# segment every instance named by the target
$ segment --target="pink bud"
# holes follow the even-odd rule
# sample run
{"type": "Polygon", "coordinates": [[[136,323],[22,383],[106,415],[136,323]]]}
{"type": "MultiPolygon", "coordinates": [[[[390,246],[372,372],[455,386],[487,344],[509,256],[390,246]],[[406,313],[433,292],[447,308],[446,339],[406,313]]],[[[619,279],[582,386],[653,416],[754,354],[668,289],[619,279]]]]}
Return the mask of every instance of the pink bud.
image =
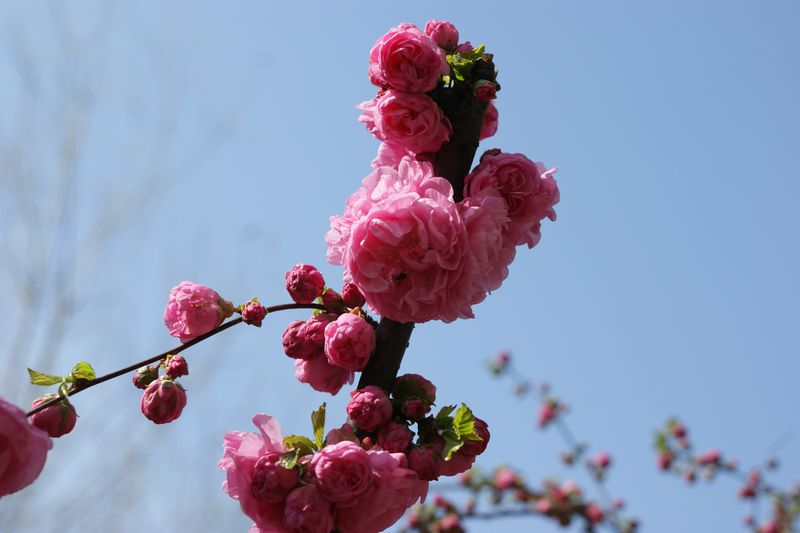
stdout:
{"type": "Polygon", "coordinates": [[[494,82],[487,80],[478,80],[473,85],[473,92],[477,100],[482,101],[489,101],[496,98],[497,86],[494,82]]]}
{"type": "Polygon", "coordinates": [[[153,381],[158,378],[159,374],[157,365],[149,366],[144,366],[137,369],[133,376],[132,381],[137,388],[144,390],[153,381]]]}
{"type": "Polygon", "coordinates": [[[449,22],[436,20],[431,20],[426,23],[424,31],[438,46],[448,51],[453,51],[457,47],[459,35],[457,30],[453,24],[449,22]]]}
{"type": "Polygon", "coordinates": [[[657,457],[657,463],[659,467],[662,471],[669,469],[672,463],[672,459],[673,459],[671,454],[667,452],[660,452],[657,457]]]}
{"type": "Polygon", "coordinates": [[[342,295],[343,300],[346,306],[350,308],[363,307],[365,303],[365,298],[356,285],[352,283],[348,283],[344,285],[342,295]]]}
{"type": "Polygon", "coordinates": [[[289,492],[298,485],[299,479],[298,471],[294,469],[286,469],[280,463],[281,453],[268,451],[260,457],[253,468],[253,475],[250,488],[252,496],[261,502],[278,503],[284,501],[289,492]]]}
{"type": "Polygon", "coordinates": [[[153,381],[144,392],[141,401],[141,411],[147,418],[157,424],[169,423],[178,418],[186,404],[187,399],[185,391],[180,384],[165,376],[153,381]]]}
{"type": "Polygon", "coordinates": [[[347,414],[359,429],[371,432],[383,426],[391,419],[392,413],[392,404],[385,392],[379,387],[371,385],[361,389],[355,390],[350,393],[351,399],[346,408],[347,414]]]}
{"type": "Polygon", "coordinates": [[[469,41],[466,41],[466,42],[459,44],[456,51],[460,54],[465,54],[474,50],[474,48],[469,41]]]}
{"type": "Polygon", "coordinates": [[[322,295],[325,285],[324,279],[322,275],[315,267],[305,264],[297,264],[291,270],[286,273],[286,288],[292,298],[296,303],[305,304],[310,303],[318,297],[322,295]]]}
{"type": "Polygon", "coordinates": [[[413,399],[407,400],[402,409],[403,412],[409,420],[421,420],[430,411],[430,407],[420,400],[415,398],[413,399]]]}
{"type": "Polygon", "coordinates": [[[684,425],[683,425],[677,421],[672,427],[672,435],[677,438],[683,438],[687,436],[687,431],[684,425]]]}
{"type": "Polygon", "coordinates": [[[328,309],[332,311],[342,312],[345,310],[343,300],[341,295],[333,289],[328,288],[323,291],[322,297],[322,302],[324,306],[328,309]]]}
{"type": "Polygon", "coordinates": [[[597,524],[603,521],[604,515],[603,511],[601,507],[595,503],[589,503],[586,507],[585,514],[586,518],[593,524],[597,524]]]}
{"type": "Polygon", "coordinates": [[[164,323],[168,327],[170,335],[177,337],[184,343],[209,332],[221,324],[224,319],[232,314],[233,308],[231,303],[221,298],[214,290],[199,284],[188,281],[184,281],[170,291],[169,298],[163,316],[164,323]]]}
{"type": "Polygon", "coordinates": [[[416,472],[420,479],[429,481],[438,479],[439,475],[438,467],[440,454],[430,446],[413,446],[406,455],[408,460],[408,467],[416,472]]]}
{"type": "Polygon", "coordinates": [[[428,404],[434,403],[436,398],[436,388],[429,380],[418,374],[409,374],[402,375],[397,378],[393,387],[392,395],[395,399],[404,400],[412,397],[420,399],[424,401],[428,404]]]}
{"type": "Polygon", "coordinates": [[[507,468],[500,468],[496,473],[493,480],[493,484],[496,489],[502,491],[513,487],[517,485],[517,476],[513,471],[507,468]]]}
{"type": "Polygon", "coordinates": [[[352,371],[358,371],[364,368],[375,349],[376,342],[374,328],[360,316],[350,313],[345,313],[326,326],[324,332],[324,351],[330,364],[352,371]]]}
{"type": "Polygon", "coordinates": [[[253,299],[244,304],[241,311],[243,322],[257,327],[261,326],[263,321],[267,314],[266,308],[255,299],[253,299]]]}
{"type": "Polygon", "coordinates": [[[608,468],[611,464],[611,458],[609,454],[605,452],[599,452],[592,461],[592,464],[596,467],[602,469],[608,468]]]}
{"type": "MultiPolygon", "coordinates": [[[[58,402],[29,417],[30,424],[48,433],[50,437],[56,438],[69,433],[74,429],[77,419],[77,415],[75,410],[71,403],[66,398],[58,402]]],[[[57,394],[47,394],[34,400],[31,407],[35,408],[50,400],[57,398],[57,394]]]]}
{"type": "Polygon", "coordinates": [[[715,449],[711,449],[696,458],[696,462],[700,465],[705,466],[714,464],[718,464],[720,461],[720,454],[719,450],[715,449]]]}
{"type": "Polygon", "coordinates": [[[169,358],[166,364],[166,373],[169,377],[174,378],[189,375],[188,364],[183,356],[178,355],[169,357],[169,358]]]}
{"type": "Polygon", "coordinates": [[[282,336],[282,342],[285,354],[291,358],[300,359],[306,359],[312,356],[314,352],[314,345],[305,342],[305,338],[302,334],[302,329],[305,323],[302,321],[294,321],[289,324],[282,336]]]}
{"type": "Polygon", "coordinates": [[[403,453],[407,450],[413,439],[414,433],[405,425],[394,422],[390,422],[379,429],[378,436],[378,444],[385,450],[392,453],[403,453]]]}
{"type": "Polygon", "coordinates": [[[306,345],[306,349],[310,351],[311,356],[324,354],[325,334],[325,330],[328,324],[336,320],[337,316],[332,313],[324,313],[312,317],[304,323],[299,332],[303,339],[303,341],[306,345]]]}
{"type": "Polygon", "coordinates": [[[535,511],[542,514],[546,514],[550,512],[552,508],[552,504],[549,500],[545,499],[539,499],[534,506],[535,511]]]}

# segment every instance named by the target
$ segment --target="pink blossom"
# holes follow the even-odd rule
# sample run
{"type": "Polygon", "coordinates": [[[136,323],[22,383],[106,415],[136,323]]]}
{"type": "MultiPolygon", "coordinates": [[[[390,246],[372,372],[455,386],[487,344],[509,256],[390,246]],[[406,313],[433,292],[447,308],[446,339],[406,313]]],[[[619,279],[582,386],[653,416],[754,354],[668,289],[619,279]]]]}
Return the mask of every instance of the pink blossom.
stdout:
{"type": "Polygon", "coordinates": [[[549,513],[552,509],[552,502],[546,499],[540,499],[535,503],[534,508],[536,512],[543,514],[549,513]]]}
{"type": "Polygon", "coordinates": [[[187,375],[189,375],[188,364],[184,357],[179,355],[169,357],[169,358],[166,364],[166,372],[170,377],[175,378],[187,375]]]}
{"type": "Polygon", "coordinates": [[[328,324],[336,320],[337,316],[332,313],[323,313],[318,315],[313,316],[302,325],[298,333],[302,338],[307,350],[310,355],[324,354],[325,334],[325,330],[328,324]]]}
{"type": "Polygon", "coordinates": [[[287,272],[285,278],[287,291],[296,303],[305,304],[311,303],[313,300],[322,295],[325,284],[322,274],[314,267],[310,265],[300,263],[293,266],[291,270],[287,272]]]}
{"type": "Polygon", "coordinates": [[[440,77],[449,73],[449,67],[444,53],[432,39],[424,34],[413,24],[405,23],[391,29],[379,39],[370,51],[369,80],[378,87],[387,87],[410,92],[427,92],[436,87],[440,77]]]}
{"type": "Polygon", "coordinates": [[[420,479],[429,481],[438,479],[440,473],[439,470],[441,455],[434,447],[421,445],[418,445],[411,448],[406,454],[408,462],[410,468],[416,472],[420,479]]]}
{"type": "Polygon", "coordinates": [[[453,51],[457,47],[459,35],[457,30],[451,22],[435,20],[436,19],[427,21],[423,32],[427,35],[442,48],[448,51],[453,51]]]}
{"type": "Polygon", "coordinates": [[[449,460],[441,458],[438,465],[439,476],[454,476],[462,473],[470,469],[475,462],[476,456],[464,452],[460,449],[453,454],[449,460]]]}
{"type": "Polygon", "coordinates": [[[267,314],[266,308],[259,302],[255,299],[253,299],[244,304],[241,311],[242,318],[245,323],[259,327],[261,326],[263,321],[267,314]]]}
{"type": "Polygon", "coordinates": [[[365,303],[364,297],[361,293],[356,285],[352,283],[347,283],[343,286],[342,297],[345,305],[350,308],[362,307],[365,303]]]}
{"type": "Polygon", "coordinates": [[[506,490],[517,485],[517,478],[515,473],[511,470],[507,468],[500,468],[495,474],[493,481],[494,486],[499,490],[506,490]]]}
{"type": "Polygon", "coordinates": [[[329,363],[353,371],[362,370],[366,365],[375,348],[375,332],[371,325],[359,315],[348,313],[340,315],[335,321],[329,323],[324,330],[324,350],[329,363]]]}
{"type": "Polygon", "coordinates": [[[592,459],[591,464],[597,468],[603,469],[608,468],[611,464],[611,459],[610,455],[606,452],[601,452],[596,453],[598,454],[592,459]]]}
{"type": "Polygon", "coordinates": [[[513,243],[506,239],[506,235],[510,220],[508,216],[507,203],[496,190],[486,189],[464,200],[459,206],[468,237],[468,245],[465,268],[462,274],[463,279],[461,286],[470,303],[474,305],[485,299],[487,293],[497,289],[508,275],[508,267],[514,259],[516,251],[513,243]]]}
{"type": "Polygon", "coordinates": [[[330,533],[334,527],[334,521],[331,503],[322,497],[318,488],[314,485],[307,485],[294,489],[288,496],[284,513],[284,524],[294,533],[330,533]]]}
{"type": "Polygon", "coordinates": [[[325,437],[325,442],[327,445],[334,444],[344,441],[350,441],[358,444],[359,440],[355,433],[354,428],[349,423],[345,423],[338,428],[331,429],[325,437]]]}
{"type": "Polygon", "coordinates": [[[411,373],[407,373],[397,377],[394,384],[392,393],[395,399],[405,399],[411,397],[420,399],[429,404],[435,403],[436,397],[436,386],[429,380],[418,374],[411,373]]]}
{"type": "Polygon", "coordinates": [[[474,50],[474,48],[469,41],[466,41],[466,42],[459,44],[456,50],[457,54],[465,54],[474,50]]]}
{"type": "Polygon", "coordinates": [[[411,398],[404,403],[402,407],[402,412],[408,419],[417,421],[422,419],[431,409],[427,403],[417,398],[411,398]]]}
{"type": "Polygon", "coordinates": [[[33,426],[29,423],[23,410],[0,397],[0,497],[19,491],[32,483],[40,474],[44,466],[48,450],[52,449],[52,442],[45,431],[33,426]]]}
{"type": "Polygon", "coordinates": [[[275,503],[283,502],[288,494],[298,485],[299,477],[297,470],[284,468],[280,463],[281,454],[275,451],[268,451],[259,458],[253,468],[253,476],[250,489],[253,497],[260,501],[275,503]]]}
{"type": "Polygon", "coordinates": [[[282,344],[286,355],[296,359],[306,359],[315,354],[315,349],[314,345],[305,342],[305,338],[302,333],[302,328],[306,322],[300,321],[293,321],[287,327],[282,336],[282,344]]]}
{"type": "Polygon", "coordinates": [[[498,191],[507,203],[509,220],[506,237],[515,245],[527,244],[530,248],[536,245],[540,238],[540,222],[544,217],[554,221],[556,216],[553,206],[559,202],[559,191],[553,176],[555,169],[548,170],[540,163],[534,163],[522,154],[507,154],[494,149],[483,154],[480,164],[465,178],[464,197],[470,198],[487,189],[498,191]]]}
{"type": "Polygon", "coordinates": [[[426,95],[399,91],[390,89],[372,100],[364,102],[357,107],[363,111],[359,119],[378,140],[401,146],[414,154],[438,151],[441,146],[450,139],[452,132],[451,124],[434,100],[426,95]]]}
{"type": "Polygon", "coordinates": [[[379,387],[371,385],[355,390],[350,393],[351,399],[346,408],[347,414],[353,422],[359,429],[370,432],[375,430],[384,425],[391,419],[392,413],[392,404],[385,392],[379,387]]]}
{"type": "Polygon", "coordinates": [[[367,452],[372,469],[372,482],[370,488],[359,499],[361,504],[344,508],[337,506],[336,523],[337,530],[343,533],[376,533],[387,529],[404,515],[406,510],[418,501],[424,500],[428,489],[428,482],[420,480],[414,471],[408,468],[406,458],[403,454],[391,453],[373,448],[367,452]]]}
{"type": "Polygon", "coordinates": [[[366,451],[356,444],[348,441],[344,441],[336,444],[326,446],[313,456],[308,466],[309,471],[313,477],[313,481],[325,499],[336,504],[338,508],[355,506],[360,504],[359,498],[372,486],[372,467],[366,451]]]}
{"type": "Polygon", "coordinates": [[[264,414],[259,414],[253,417],[253,422],[259,430],[260,434],[234,431],[228,432],[224,438],[224,453],[217,466],[226,471],[226,478],[222,489],[232,498],[239,501],[242,511],[265,533],[289,533],[289,529],[283,526],[284,504],[259,500],[252,494],[252,488],[255,466],[260,458],[270,452],[281,453],[285,451],[282,439],[280,426],[274,418],[264,414]]]}
{"type": "Polygon", "coordinates": [[[371,163],[372,168],[374,169],[385,166],[391,167],[397,169],[403,157],[410,157],[415,160],[415,154],[402,146],[398,144],[381,142],[376,156],[371,163]]]}
{"type": "Polygon", "coordinates": [[[476,99],[480,101],[489,101],[496,98],[497,86],[494,82],[487,80],[478,80],[473,85],[473,91],[476,99]]]}
{"type": "Polygon", "coordinates": [[[499,113],[494,103],[490,101],[485,112],[481,130],[479,136],[479,140],[483,140],[496,134],[498,127],[499,117],[499,113]]]}
{"type": "MultiPolygon", "coordinates": [[[[77,414],[75,409],[68,399],[64,399],[30,416],[29,420],[32,425],[48,433],[50,437],[56,438],[69,433],[74,429],[77,421],[77,414]]],[[[32,410],[42,404],[58,397],[56,394],[47,394],[34,400],[31,406],[32,410]]]]}
{"type": "Polygon", "coordinates": [[[143,414],[150,420],[157,424],[170,423],[178,418],[186,404],[187,400],[185,391],[179,383],[165,376],[150,383],[143,393],[140,406],[143,414]]]}
{"type": "Polygon", "coordinates": [[[380,428],[378,434],[378,445],[386,451],[396,453],[404,453],[408,448],[413,440],[414,434],[406,425],[394,422],[390,422],[380,428]]]}
{"type": "Polygon", "coordinates": [[[345,311],[344,310],[344,303],[340,294],[336,291],[327,287],[322,294],[322,304],[329,310],[341,312],[345,311]]]}
{"type": "Polygon", "coordinates": [[[700,465],[705,466],[719,463],[721,458],[719,450],[715,449],[711,449],[697,457],[696,462],[700,465]]]}
{"type": "Polygon", "coordinates": [[[308,384],[316,391],[329,393],[333,395],[337,394],[345,383],[352,383],[354,378],[354,373],[338,366],[331,365],[324,354],[317,354],[305,360],[301,359],[295,360],[295,377],[302,383],[308,384]]]}
{"type": "Polygon", "coordinates": [[[604,513],[601,507],[595,503],[591,501],[586,507],[585,515],[588,520],[593,524],[597,524],[602,522],[604,517],[604,513]]]}
{"type": "Polygon", "coordinates": [[[171,290],[163,316],[164,323],[168,328],[170,335],[177,337],[183,342],[187,342],[216,328],[224,319],[232,314],[233,308],[231,303],[223,299],[213,289],[188,281],[184,281],[171,290]]]}

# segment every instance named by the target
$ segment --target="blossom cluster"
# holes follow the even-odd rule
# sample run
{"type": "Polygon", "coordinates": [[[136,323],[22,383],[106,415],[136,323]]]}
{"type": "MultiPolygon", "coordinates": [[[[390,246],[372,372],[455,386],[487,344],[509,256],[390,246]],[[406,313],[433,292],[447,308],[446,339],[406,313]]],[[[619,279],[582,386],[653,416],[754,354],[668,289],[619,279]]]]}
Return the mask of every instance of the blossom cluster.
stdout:
{"type": "Polygon", "coordinates": [[[434,419],[426,416],[436,388],[421,376],[408,375],[400,378],[391,398],[379,388],[373,387],[353,391],[347,411],[353,422],[329,431],[324,439],[324,406],[312,415],[315,440],[295,435],[283,437],[278,422],[268,415],[260,414],[252,418],[260,433],[230,431],[224,438],[224,452],[218,466],[226,471],[225,492],[238,501],[244,513],[254,521],[253,532],[328,533],[334,529],[343,533],[372,533],[384,530],[396,522],[414,503],[426,499],[429,480],[443,470],[463,472],[485,447],[489,437],[485,424],[474,419],[472,426],[482,434],[483,441],[471,441],[472,435],[463,435],[449,462],[441,454],[445,440],[433,426],[414,446],[410,416],[419,417],[417,424],[434,419]],[[437,436],[442,442],[438,452],[415,452],[419,449],[435,449],[437,436]],[[430,462],[453,463],[458,460],[458,465],[441,468],[430,462]]]}
{"type": "MultiPolygon", "coordinates": [[[[471,90],[465,93],[468,100],[485,104],[496,96],[495,72],[488,55],[466,43],[458,44],[458,32],[451,23],[430,20],[423,31],[412,24],[400,24],[379,39],[370,53],[370,80],[381,89],[375,98],[359,105],[360,120],[381,143],[371,173],[362,180],[361,187],[348,198],[343,214],[333,216],[326,236],[328,261],[345,267],[345,281],[353,283],[363,294],[369,307],[382,316],[400,322],[452,321],[474,316],[472,308],[503,282],[519,245],[535,246],[539,242],[542,219],[555,219],[554,205],[559,202],[559,192],[553,175],[555,171],[518,154],[489,150],[464,181],[463,190],[454,191],[451,181],[437,175],[438,152],[452,137],[453,125],[438,101],[460,84],[471,83],[471,90]],[[489,68],[486,79],[475,76],[489,68]]],[[[497,130],[495,106],[486,107],[481,139],[497,130]]]]}
{"type": "Polygon", "coordinates": [[[364,370],[376,346],[374,327],[362,309],[365,299],[354,284],[345,284],[341,294],[326,286],[323,276],[315,267],[305,264],[296,264],[286,275],[286,289],[296,303],[310,303],[316,301],[325,307],[326,311],[317,311],[307,321],[292,321],[283,333],[282,342],[285,354],[295,360],[295,376],[300,382],[308,384],[317,391],[335,394],[347,383],[353,383],[354,372],[364,370]]]}

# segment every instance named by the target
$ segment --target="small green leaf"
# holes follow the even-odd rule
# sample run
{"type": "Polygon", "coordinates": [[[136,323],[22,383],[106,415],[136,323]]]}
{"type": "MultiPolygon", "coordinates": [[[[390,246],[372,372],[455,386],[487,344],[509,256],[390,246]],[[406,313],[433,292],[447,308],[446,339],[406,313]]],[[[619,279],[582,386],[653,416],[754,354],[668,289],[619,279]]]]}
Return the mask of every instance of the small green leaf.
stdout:
{"type": "Polygon", "coordinates": [[[293,469],[297,464],[300,457],[300,453],[298,449],[294,449],[281,455],[279,462],[284,468],[289,469],[293,469]]]}
{"type": "Polygon", "coordinates": [[[471,410],[463,402],[454,415],[453,427],[456,433],[461,440],[482,440],[480,436],[475,431],[475,418],[471,410]]]}
{"type": "Polygon", "coordinates": [[[452,430],[447,430],[441,433],[441,435],[445,441],[445,445],[442,453],[445,459],[446,460],[450,460],[453,454],[460,449],[463,444],[463,440],[452,430]]]}
{"type": "Polygon", "coordinates": [[[326,412],[326,403],[323,403],[318,409],[312,412],[311,417],[312,425],[316,444],[318,449],[323,447],[324,432],[326,412]]]}
{"type": "Polygon", "coordinates": [[[297,435],[289,435],[283,438],[283,442],[287,449],[292,450],[297,450],[301,456],[313,454],[316,449],[315,443],[305,436],[297,435]]]}
{"type": "Polygon", "coordinates": [[[30,383],[34,385],[44,386],[48,386],[58,384],[62,382],[63,378],[59,376],[42,373],[28,368],[28,371],[30,379],[30,383]]]}
{"type": "Polygon", "coordinates": [[[452,417],[450,417],[451,414],[456,408],[455,404],[451,406],[445,406],[440,409],[435,418],[435,422],[437,427],[441,427],[452,428],[452,417]]]}
{"type": "Polygon", "coordinates": [[[70,374],[75,380],[91,380],[95,379],[96,375],[94,370],[88,362],[82,361],[77,363],[70,374]]]}

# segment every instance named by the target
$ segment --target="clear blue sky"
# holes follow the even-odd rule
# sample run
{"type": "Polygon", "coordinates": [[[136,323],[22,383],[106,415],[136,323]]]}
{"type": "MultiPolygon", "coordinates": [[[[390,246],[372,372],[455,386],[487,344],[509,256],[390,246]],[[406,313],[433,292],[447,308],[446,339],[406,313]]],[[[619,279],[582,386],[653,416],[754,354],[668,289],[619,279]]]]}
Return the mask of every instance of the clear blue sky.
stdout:
{"type": "MultiPolygon", "coordinates": [[[[655,470],[651,433],[671,414],[684,418],[699,446],[719,446],[746,465],[760,462],[779,440],[783,467],[775,481],[787,485],[800,475],[798,405],[800,290],[800,174],[796,160],[800,147],[800,76],[798,66],[800,8],[796,2],[695,1],[643,2],[609,0],[602,2],[318,2],[181,2],[167,8],[154,1],[115,6],[101,25],[108,30],[98,54],[106,68],[85,166],[87,199],[112,176],[133,185],[140,179],[137,146],[160,145],[176,163],[161,168],[158,193],[120,236],[93,289],[90,307],[69,332],[64,365],[86,356],[102,372],[173,345],[160,319],[168,289],[183,279],[204,282],[238,303],[257,294],[264,302],[283,302],[282,274],[297,261],[315,264],[337,285],[342,271],[324,263],[326,226],[367,172],[378,145],[357,121],[355,105],[375,94],[367,78],[367,55],[374,40],[397,22],[454,21],[463,39],[486,44],[499,69],[500,132],[486,144],[557,166],[561,198],[557,222],[544,224],[542,243],[532,251],[521,250],[503,287],[476,308],[476,319],[448,325],[427,323],[416,329],[402,370],[424,374],[438,385],[442,403],[467,401],[493,430],[492,444],[479,463],[489,466],[504,462],[520,465],[528,479],[584,477],[566,470],[556,460],[561,444],[555,433],[534,430],[535,408],[512,398],[503,382],[489,381],[482,362],[502,348],[512,350],[519,367],[533,379],[547,379],[573,408],[569,421],[576,434],[615,457],[608,485],[650,533],[739,531],[749,507],[737,501],[732,480],[689,488],[655,470]],[[152,133],[164,113],[174,118],[168,144],[152,133]]],[[[234,330],[190,354],[189,403],[182,419],[166,428],[154,427],[138,413],[138,393],[125,381],[75,399],[82,417],[74,434],[58,443],[37,486],[0,502],[0,508],[60,502],[74,453],[96,466],[81,476],[103,477],[99,465],[114,463],[114,445],[103,436],[125,434],[139,448],[129,460],[140,488],[157,481],[179,509],[213,508],[230,532],[247,530],[236,504],[219,490],[223,475],[214,469],[226,429],[249,429],[249,417],[258,411],[275,414],[288,432],[308,431],[307,414],[324,399],[334,420],[343,419],[344,393],[332,401],[295,382],[291,362],[281,354],[279,335],[287,322],[300,316],[277,315],[263,329],[234,330]]],[[[47,10],[17,1],[2,16],[7,41],[25,35],[44,62],[56,57],[47,10]]],[[[0,127],[6,143],[21,89],[11,74],[8,53],[0,66],[0,127]]],[[[557,531],[548,521],[532,519],[501,524],[505,531],[557,531]]],[[[98,2],[62,14],[82,29],[96,19],[98,2]]],[[[112,501],[106,524],[134,512],[112,501]]],[[[59,87],[43,86],[41,99],[56,99],[59,87]]],[[[497,531],[498,524],[475,524],[471,532],[497,531]]],[[[183,531],[165,517],[163,531],[183,531]]],[[[163,516],[166,511],[150,503],[148,514],[163,516]]],[[[41,524],[25,531],[57,530],[41,524]]]]}

